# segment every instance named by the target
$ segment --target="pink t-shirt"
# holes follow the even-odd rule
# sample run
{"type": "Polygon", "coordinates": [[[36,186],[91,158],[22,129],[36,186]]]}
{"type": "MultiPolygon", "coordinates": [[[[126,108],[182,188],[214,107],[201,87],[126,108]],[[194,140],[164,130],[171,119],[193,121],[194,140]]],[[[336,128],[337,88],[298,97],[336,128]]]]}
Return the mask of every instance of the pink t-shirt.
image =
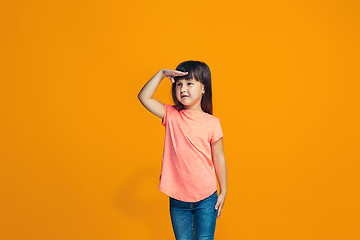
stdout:
{"type": "Polygon", "coordinates": [[[204,199],[214,193],[217,189],[216,175],[212,159],[211,147],[210,143],[215,142],[220,139],[223,135],[219,119],[213,115],[195,110],[187,109],[177,111],[175,107],[164,103],[165,111],[162,123],[165,127],[165,138],[159,190],[171,197],[182,201],[191,202],[196,202],[204,199]]]}

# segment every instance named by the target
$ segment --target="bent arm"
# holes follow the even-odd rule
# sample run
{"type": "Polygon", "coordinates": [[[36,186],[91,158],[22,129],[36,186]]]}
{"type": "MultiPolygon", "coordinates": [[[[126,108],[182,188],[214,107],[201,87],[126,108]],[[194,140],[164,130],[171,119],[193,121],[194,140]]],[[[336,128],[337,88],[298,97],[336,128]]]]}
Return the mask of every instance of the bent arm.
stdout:
{"type": "Polygon", "coordinates": [[[163,70],[161,70],[155,74],[143,87],[140,91],[138,95],[138,97],[140,101],[152,98],[152,97],[154,94],[161,81],[165,76],[163,74],[163,70]]]}
{"type": "Polygon", "coordinates": [[[163,119],[165,110],[164,109],[164,104],[157,100],[157,99],[153,98],[153,96],[157,88],[164,77],[165,77],[163,73],[163,69],[162,69],[152,77],[143,87],[138,94],[138,98],[143,106],[152,113],[162,119],[163,119]]]}

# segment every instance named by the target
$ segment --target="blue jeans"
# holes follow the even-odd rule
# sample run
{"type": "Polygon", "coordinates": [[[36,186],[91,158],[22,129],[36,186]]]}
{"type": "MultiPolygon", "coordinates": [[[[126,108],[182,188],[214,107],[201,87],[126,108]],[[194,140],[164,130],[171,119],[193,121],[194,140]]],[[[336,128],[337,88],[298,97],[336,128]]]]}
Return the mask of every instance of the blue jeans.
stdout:
{"type": "Polygon", "coordinates": [[[215,210],[215,206],[217,201],[217,190],[212,195],[204,199],[197,202],[184,202],[170,197],[170,214],[173,228],[176,240],[213,240],[214,238],[215,229],[217,214],[217,210],[215,210]]]}

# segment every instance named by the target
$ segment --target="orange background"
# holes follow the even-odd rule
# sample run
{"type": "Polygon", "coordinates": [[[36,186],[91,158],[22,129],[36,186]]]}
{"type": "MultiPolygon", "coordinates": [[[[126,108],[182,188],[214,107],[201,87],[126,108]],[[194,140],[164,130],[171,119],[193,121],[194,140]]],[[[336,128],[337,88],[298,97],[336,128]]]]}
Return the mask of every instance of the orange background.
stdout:
{"type": "MultiPolygon", "coordinates": [[[[1,44],[0,99],[1,103],[0,134],[0,166],[1,208],[0,239],[8,240],[119,239],[174,239],[168,209],[168,197],[157,189],[165,134],[161,119],[147,111],[137,99],[137,94],[145,83],[161,68],[175,69],[180,62],[188,60],[204,60],[212,70],[214,115],[220,118],[224,135],[224,148],[228,171],[228,193],[223,213],[217,224],[216,239],[279,240],[359,239],[360,108],[359,87],[360,49],[359,45],[360,5],[358,1],[185,1],[164,0],[154,1],[3,1],[0,8],[1,44]]],[[[164,103],[172,104],[170,79],[164,78],[153,96],[164,103]]]]}

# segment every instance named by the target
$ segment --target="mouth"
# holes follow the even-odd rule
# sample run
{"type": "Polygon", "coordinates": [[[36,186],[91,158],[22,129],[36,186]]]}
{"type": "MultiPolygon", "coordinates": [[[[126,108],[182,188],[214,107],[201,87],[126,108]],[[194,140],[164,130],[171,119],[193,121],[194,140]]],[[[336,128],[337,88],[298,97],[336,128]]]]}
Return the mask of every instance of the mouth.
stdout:
{"type": "Polygon", "coordinates": [[[181,98],[190,97],[188,95],[184,95],[182,96],[181,97],[181,98]]]}

